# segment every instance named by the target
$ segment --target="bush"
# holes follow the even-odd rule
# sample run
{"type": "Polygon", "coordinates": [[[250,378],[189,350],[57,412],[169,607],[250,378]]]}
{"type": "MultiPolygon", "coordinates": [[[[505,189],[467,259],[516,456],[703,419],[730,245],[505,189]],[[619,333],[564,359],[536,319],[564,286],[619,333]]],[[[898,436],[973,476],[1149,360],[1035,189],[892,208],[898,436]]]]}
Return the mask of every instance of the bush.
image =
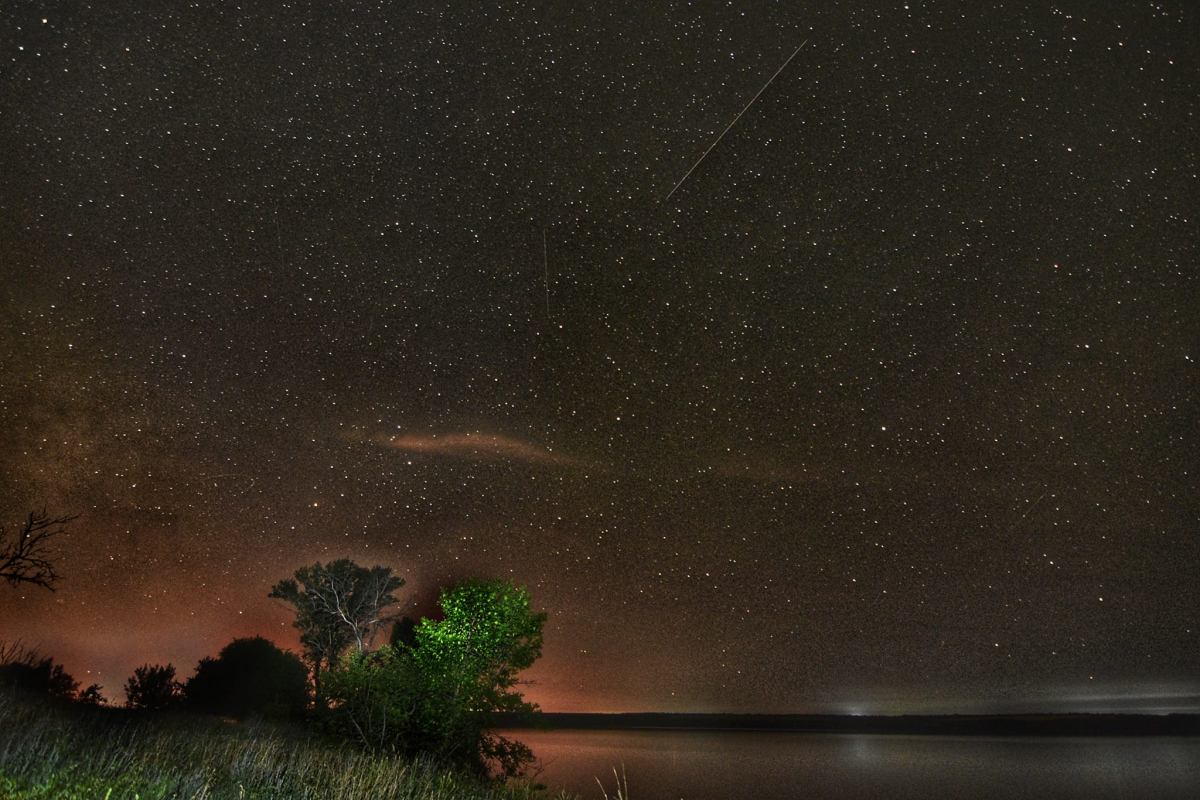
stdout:
{"type": "Polygon", "coordinates": [[[127,680],[125,688],[128,708],[141,710],[160,711],[176,708],[181,704],[183,697],[181,684],[175,680],[175,667],[169,664],[165,666],[157,665],[144,665],[136,669],[134,675],[127,680]]]}
{"type": "Polygon", "coordinates": [[[415,630],[415,646],[385,646],[375,653],[353,653],[325,677],[327,696],[333,702],[332,721],[343,733],[369,747],[410,754],[420,752],[485,773],[494,768],[505,777],[522,776],[533,761],[533,753],[521,742],[511,741],[488,730],[489,721],[495,712],[534,714],[538,710],[515,690],[518,672],[532,665],[541,653],[545,615],[531,612],[528,592],[505,581],[475,579],[443,591],[439,602],[446,615],[441,621],[422,620],[415,630]]]}
{"type": "Polygon", "coordinates": [[[369,748],[411,755],[432,749],[430,738],[423,730],[421,719],[426,692],[410,652],[404,649],[385,645],[374,653],[354,652],[343,658],[338,669],[326,673],[326,692],[335,705],[328,718],[332,726],[340,734],[369,748]]]}
{"type": "Polygon", "coordinates": [[[188,706],[204,712],[242,718],[255,714],[275,717],[301,714],[308,703],[308,669],[298,657],[282,650],[263,637],[234,639],[216,658],[205,658],[199,662],[194,676],[188,680],[183,689],[188,706]]]}
{"type": "Polygon", "coordinates": [[[32,693],[45,695],[58,699],[90,705],[102,705],[106,702],[102,695],[98,683],[81,690],[80,685],[60,664],[55,664],[53,658],[41,655],[36,648],[28,648],[18,643],[0,643],[0,685],[32,693]]]}

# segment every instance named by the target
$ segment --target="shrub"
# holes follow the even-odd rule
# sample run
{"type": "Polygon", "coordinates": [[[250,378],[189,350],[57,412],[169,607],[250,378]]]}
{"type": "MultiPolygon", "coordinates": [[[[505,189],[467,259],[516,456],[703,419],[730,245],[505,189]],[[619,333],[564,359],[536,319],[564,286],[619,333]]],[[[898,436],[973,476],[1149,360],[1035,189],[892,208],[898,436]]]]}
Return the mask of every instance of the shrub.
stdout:
{"type": "Polygon", "coordinates": [[[127,708],[152,711],[161,711],[178,707],[183,700],[182,686],[175,678],[175,667],[169,664],[165,666],[157,665],[144,665],[136,669],[134,675],[127,680],[125,688],[127,699],[127,708]]]}
{"type": "Polygon", "coordinates": [[[443,591],[439,602],[446,615],[441,621],[422,620],[415,630],[415,646],[385,646],[375,653],[353,653],[326,677],[327,696],[333,702],[332,719],[339,730],[368,747],[406,753],[426,752],[442,760],[485,772],[494,767],[502,776],[521,776],[533,761],[533,753],[521,742],[511,741],[488,730],[489,721],[495,712],[534,714],[538,709],[514,689],[518,672],[531,666],[541,653],[542,631],[547,616],[531,612],[528,592],[506,581],[473,579],[443,591]]]}
{"type": "Polygon", "coordinates": [[[254,714],[269,716],[298,715],[308,704],[308,669],[298,657],[282,650],[263,637],[234,639],[217,657],[200,660],[194,676],[185,683],[184,694],[188,705],[200,711],[242,718],[254,714]]]}
{"type": "Polygon", "coordinates": [[[41,655],[36,648],[28,648],[19,642],[11,643],[0,643],[0,685],[18,689],[22,691],[46,695],[58,699],[92,705],[103,705],[106,701],[101,694],[99,684],[93,684],[81,690],[80,685],[60,664],[55,664],[53,658],[41,655]]]}

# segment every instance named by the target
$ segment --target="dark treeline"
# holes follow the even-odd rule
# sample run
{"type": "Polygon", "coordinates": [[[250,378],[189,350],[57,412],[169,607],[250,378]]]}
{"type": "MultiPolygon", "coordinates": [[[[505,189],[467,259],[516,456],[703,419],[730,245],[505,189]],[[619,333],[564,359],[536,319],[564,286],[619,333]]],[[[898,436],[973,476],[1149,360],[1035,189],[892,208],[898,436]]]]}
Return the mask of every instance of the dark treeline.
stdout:
{"type": "Polygon", "coordinates": [[[35,648],[29,648],[18,642],[2,642],[0,646],[0,685],[35,694],[43,695],[62,701],[97,706],[103,705],[107,702],[102,695],[98,684],[94,684],[82,689],[80,682],[64,670],[63,666],[55,663],[52,657],[43,655],[35,648]]]}
{"type": "MultiPolygon", "coordinates": [[[[307,668],[300,658],[279,648],[262,637],[235,639],[214,658],[206,657],[199,662],[192,677],[185,682],[178,682],[174,665],[145,665],[138,667],[125,684],[125,709],[138,712],[191,711],[237,718],[303,718],[310,701],[307,668]]],[[[0,686],[65,702],[99,707],[113,705],[96,683],[82,689],[80,683],[51,657],[17,642],[0,644],[0,686]]]]}

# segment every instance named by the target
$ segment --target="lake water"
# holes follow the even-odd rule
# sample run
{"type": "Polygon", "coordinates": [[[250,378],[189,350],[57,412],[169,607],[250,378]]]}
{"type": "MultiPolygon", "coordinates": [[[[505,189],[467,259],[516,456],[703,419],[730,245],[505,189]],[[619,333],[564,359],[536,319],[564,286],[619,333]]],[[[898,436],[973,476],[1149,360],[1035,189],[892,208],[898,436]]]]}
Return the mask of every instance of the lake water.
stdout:
{"type": "Polygon", "coordinates": [[[649,731],[511,731],[506,734],[529,744],[544,766],[537,780],[552,787],[563,786],[589,800],[603,798],[599,778],[609,798],[616,798],[614,767],[627,778],[629,800],[736,800],[740,798],[853,798],[857,799],[944,798],[1129,798],[1200,798],[1200,738],[1008,738],[741,732],[649,731]]]}

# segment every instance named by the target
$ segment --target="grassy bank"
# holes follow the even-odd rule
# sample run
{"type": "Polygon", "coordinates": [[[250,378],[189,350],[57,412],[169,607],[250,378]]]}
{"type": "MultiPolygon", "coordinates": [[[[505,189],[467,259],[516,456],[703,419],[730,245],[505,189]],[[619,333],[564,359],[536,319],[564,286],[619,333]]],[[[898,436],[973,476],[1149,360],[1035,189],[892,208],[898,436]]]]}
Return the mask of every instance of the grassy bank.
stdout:
{"type": "Polygon", "coordinates": [[[64,707],[5,691],[0,694],[0,798],[64,798],[125,800],[252,798],[262,800],[301,798],[340,800],[524,800],[550,797],[565,798],[525,786],[497,785],[423,761],[404,761],[391,756],[367,754],[346,746],[333,744],[294,726],[266,723],[229,723],[211,718],[186,716],[139,718],[114,709],[84,710],[64,707]]]}

